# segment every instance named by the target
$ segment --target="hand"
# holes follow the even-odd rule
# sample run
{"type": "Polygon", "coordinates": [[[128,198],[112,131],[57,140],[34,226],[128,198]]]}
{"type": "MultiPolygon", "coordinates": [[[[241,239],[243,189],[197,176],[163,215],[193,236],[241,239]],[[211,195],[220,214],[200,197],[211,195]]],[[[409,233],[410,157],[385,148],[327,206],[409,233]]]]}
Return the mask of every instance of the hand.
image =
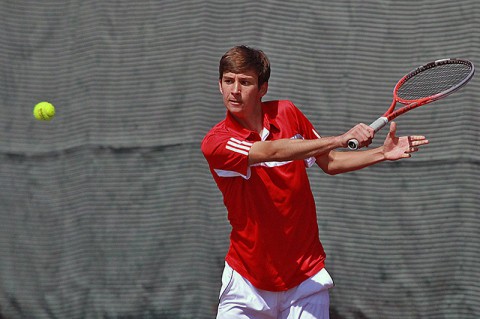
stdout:
{"type": "Polygon", "coordinates": [[[386,160],[397,160],[403,158],[407,158],[411,157],[411,154],[419,150],[419,146],[424,145],[430,142],[423,136],[410,136],[396,137],[396,123],[392,122],[390,126],[390,131],[386,138],[384,143],[383,148],[384,155],[386,160]]]}
{"type": "Polygon", "coordinates": [[[342,135],[342,147],[348,147],[348,141],[355,138],[358,142],[358,148],[369,146],[372,142],[375,132],[373,128],[365,124],[361,123],[353,127],[349,131],[342,135]]]}

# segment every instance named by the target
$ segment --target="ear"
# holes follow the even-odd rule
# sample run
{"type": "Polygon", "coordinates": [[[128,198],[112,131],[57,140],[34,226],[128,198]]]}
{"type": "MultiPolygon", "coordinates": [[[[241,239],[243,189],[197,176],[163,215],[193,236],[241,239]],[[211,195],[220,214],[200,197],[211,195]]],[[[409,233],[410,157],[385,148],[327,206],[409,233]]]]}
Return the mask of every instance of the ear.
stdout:
{"type": "Polygon", "coordinates": [[[263,86],[261,86],[259,91],[260,97],[262,97],[267,93],[268,89],[268,82],[266,82],[261,85],[263,86]]]}
{"type": "Polygon", "coordinates": [[[221,78],[219,81],[219,89],[222,95],[223,95],[222,82],[221,78]]]}

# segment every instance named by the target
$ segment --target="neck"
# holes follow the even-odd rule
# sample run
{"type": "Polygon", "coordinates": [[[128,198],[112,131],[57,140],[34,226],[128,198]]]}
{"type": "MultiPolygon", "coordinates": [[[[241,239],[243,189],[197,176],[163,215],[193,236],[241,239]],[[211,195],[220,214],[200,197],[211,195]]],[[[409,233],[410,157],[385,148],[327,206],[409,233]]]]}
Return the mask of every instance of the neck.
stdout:
{"type": "Polygon", "coordinates": [[[261,107],[255,109],[257,110],[257,111],[247,116],[239,116],[235,114],[231,115],[237,120],[240,125],[249,130],[254,131],[260,134],[262,134],[261,133],[263,129],[263,115],[261,107]]]}

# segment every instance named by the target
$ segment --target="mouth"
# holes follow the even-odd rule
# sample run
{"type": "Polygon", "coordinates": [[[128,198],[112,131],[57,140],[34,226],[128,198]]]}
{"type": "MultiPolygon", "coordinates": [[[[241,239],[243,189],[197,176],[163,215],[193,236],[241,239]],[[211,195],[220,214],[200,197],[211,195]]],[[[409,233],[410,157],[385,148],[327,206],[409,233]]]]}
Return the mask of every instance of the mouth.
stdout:
{"type": "Polygon", "coordinates": [[[229,100],[229,103],[233,106],[239,106],[243,103],[241,101],[235,100],[229,100]]]}

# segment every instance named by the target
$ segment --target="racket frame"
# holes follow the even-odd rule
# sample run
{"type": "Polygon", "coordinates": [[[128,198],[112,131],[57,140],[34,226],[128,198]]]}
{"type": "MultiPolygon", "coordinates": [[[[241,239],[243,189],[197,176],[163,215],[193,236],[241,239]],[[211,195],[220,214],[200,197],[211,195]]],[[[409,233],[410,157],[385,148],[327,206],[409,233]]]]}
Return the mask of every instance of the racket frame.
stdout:
{"type": "MultiPolygon", "coordinates": [[[[475,73],[475,69],[473,63],[467,60],[452,58],[447,59],[440,59],[421,66],[411,71],[400,79],[395,86],[393,92],[393,100],[391,105],[383,115],[369,125],[374,129],[375,133],[381,129],[389,122],[400,115],[405,113],[408,111],[418,107],[446,97],[461,88],[469,82],[475,73]],[[430,96],[415,100],[401,99],[397,93],[400,88],[404,83],[417,74],[433,67],[445,64],[464,64],[470,66],[470,72],[462,81],[446,90],[430,96]],[[395,109],[397,102],[406,105],[396,110],[395,109]]],[[[352,150],[358,149],[358,142],[355,138],[348,141],[348,148],[352,150]]]]}

